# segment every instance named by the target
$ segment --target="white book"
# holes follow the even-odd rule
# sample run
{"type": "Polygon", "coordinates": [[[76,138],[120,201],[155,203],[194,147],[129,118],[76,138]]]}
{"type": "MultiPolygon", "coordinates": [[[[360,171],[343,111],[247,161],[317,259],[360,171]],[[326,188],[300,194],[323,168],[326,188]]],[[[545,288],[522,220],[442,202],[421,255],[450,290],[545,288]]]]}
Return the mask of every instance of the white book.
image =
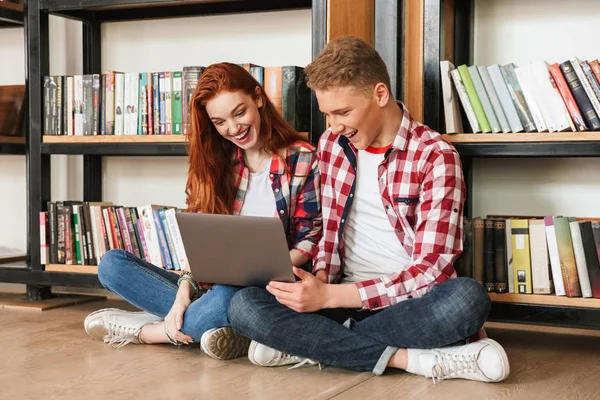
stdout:
{"type": "Polygon", "coordinates": [[[73,107],[74,85],[74,77],[69,75],[66,79],[66,87],[67,111],[66,109],[67,117],[67,125],[66,129],[67,131],[67,135],[74,135],[73,107]]]}
{"type": "Polygon", "coordinates": [[[522,132],[524,128],[518,115],[502,73],[498,64],[495,64],[488,67],[488,71],[493,84],[504,111],[512,132],[515,133],[522,132]]]}
{"type": "Polygon", "coordinates": [[[585,255],[581,236],[581,232],[578,221],[570,221],[569,225],[576,264],[582,296],[582,297],[587,298],[593,297],[585,255]]]}
{"type": "Polygon", "coordinates": [[[473,108],[467,94],[463,83],[459,73],[457,69],[450,71],[450,73],[453,81],[457,92],[462,104],[466,114],[473,133],[477,133],[482,132],[478,122],[473,108]]]}
{"type": "Polygon", "coordinates": [[[576,74],[588,97],[597,115],[600,116],[600,102],[593,91],[593,90],[582,69],[580,63],[581,61],[576,57],[570,60],[570,61],[576,74]]]}
{"type": "Polygon", "coordinates": [[[115,75],[115,120],[114,135],[124,135],[124,104],[125,78],[125,74],[116,72],[115,75]]]}
{"type": "Polygon", "coordinates": [[[554,217],[550,216],[544,218],[546,230],[546,236],[550,260],[552,276],[556,295],[559,296],[564,296],[566,295],[563,277],[562,276],[561,263],[554,224],[554,217]]]}
{"type": "Polygon", "coordinates": [[[112,233],[112,227],[111,227],[109,215],[108,216],[109,210],[105,208],[100,210],[102,210],[102,212],[103,218],[109,244],[109,249],[106,250],[116,249],[117,247],[113,240],[112,233]]]}
{"type": "Polygon", "coordinates": [[[551,122],[555,131],[561,132],[570,129],[573,124],[570,118],[569,114],[551,75],[548,69],[549,65],[544,61],[540,61],[531,64],[530,68],[537,84],[538,91],[543,98],[545,103],[542,112],[546,120],[551,122]]]}
{"type": "Polygon", "coordinates": [[[137,135],[138,131],[137,127],[138,123],[139,90],[139,73],[127,73],[128,80],[129,86],[129,90],[126,94],[126,112],[129,117],[127,127],[127,131],[123,133],[130,135],[137,135]]]}
{"type": "Polygon", "coordinates": [[[173,120],[172,115],[173,115],[172,110],[172,73],[168,71],[165,74],[164,85],[165,83],[165,97],[166,119],[166,134],[173,134],[173,130],[172,123],[173,120]]]}
{"type": "Polygon", "coordinates": [[[502,131],[500,124],[496,116],[493,108],[479,73],[477,66],[469,66],[468,70],[475,89],[479,98],[485,114],[487,118],[493,133],[497,133],[502,131]]]}
{"type": "Polygon", "coordinates": [[[446,133],[460,133],[464,132],[460,110],[459,98],[452,82],[450,71],[455,70],[455,66],[450,61],[440,61],[440,67],[442,88],[442,92],[444,109],[446,133]]]}
{"type": "Polygon", "coordinates": [[[548,294],[552,293],[552,280],[550,276],[550,267],[546,237],[546,231],[544,221],[540,219],[532,219],[529,221],[530,251],[532,274],[533,294],[548,294]]]}
{"type": "Polygon", "coordinates": [[[74,135],[83,135],[83,75],[74,75],[74,89],[73,96],[74,100],[73,105],[74,110],[73,114],[74,118],[74,135]]]}
{"type": "Polygon", "coordinates": [[[528,107],[533,119],[533,121],[538,132],[543,132],[549,130],[546,122],[543,117],[542,113],[540,109],[541,105],[538,101],[535,90],[536,83],[530,69],[527,65],[515,68],[515,73],[517,77],[528,107]]]}
{"type": "Polygon", "coordinates": [[[98,235],[101,230],[100,226],[98,225],[97,214],[99,210],[100,206],[95,206],[89,205],[90,216],[91,228],[93,248],[94,250],[96,260],[100,260],[104,250],[104,240],[99,240],[99,235],[98,235]]]}
{"type": "Polygon", "coordinates": [[[138,218],[141,218],[144,236],[148,250],[150,261],[148,261],[157,267],[164,268],[159,241],[157,228],[155,224],[152,205],[146,205],[137,207],[138,213],[138,218]]]}
{"type": "Polygon", "coordinates": [[[483,66],[479,66],[478,71],[495,114],[501,127],[502,132],[507,133],[511,131],[509,123],[506,117],[500,101],[489,74],[487,67],[483,66]]]}
{"type": "Polygon", "coordinates": [[[172,208],[165,210],[165,216],[172,239],[176,254],[177,260],[179,264],[181,270],[188,269],[189,271],[189,265],[183,242],[179,228],[177,222],[175,215],[176,211],[172,208]]]}

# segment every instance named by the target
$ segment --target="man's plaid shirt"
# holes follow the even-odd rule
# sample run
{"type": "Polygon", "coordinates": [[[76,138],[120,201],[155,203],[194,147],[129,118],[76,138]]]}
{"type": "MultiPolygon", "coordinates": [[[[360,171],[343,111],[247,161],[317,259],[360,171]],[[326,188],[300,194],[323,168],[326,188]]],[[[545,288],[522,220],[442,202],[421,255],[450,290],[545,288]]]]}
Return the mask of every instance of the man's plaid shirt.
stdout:
{"type": "MultiPolygon", "coordinates": [[[[410,298],[424,296],[435,284],[457,276],[452,264],[462,251],[462,241],[463,205],[466,194],[460,159],[454,147],[443,139],[440,134],[413,120],[404,106],[399,102],[404,111],[400,128],[378,171],[379,186],[382,204],[401,244],[412,257],[411,265],[398,265],[398,271],[384,277],[356,283],[365,309],[380,309],[410,298]]],[[[338,283],[343,276],[344,242],[344,227],[354,196],[356,176],[356,150],[346,137],[335,135],[328,129],[320,139],[318,151],[322,197],[323,235],[319,243],[313,271],[326,270],[329,283],[338,283]]]]}

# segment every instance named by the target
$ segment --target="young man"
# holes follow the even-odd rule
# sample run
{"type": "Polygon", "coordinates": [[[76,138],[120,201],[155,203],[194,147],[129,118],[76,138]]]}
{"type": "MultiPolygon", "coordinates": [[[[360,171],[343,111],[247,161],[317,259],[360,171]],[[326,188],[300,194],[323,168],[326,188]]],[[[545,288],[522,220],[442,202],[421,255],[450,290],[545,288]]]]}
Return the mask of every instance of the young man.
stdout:
{"type": "Polygon", "coordinates": [[[330,127],[320,138],[318,154],[320,159],[323,231],[315,260],[314,275],[296,268],[295,273],[302,280],[295,283],[271,282],[266,289],[246,287],[233,298],[228,313],[233,329],[253,340],[248,356],[254,364],[268,366],[318,362],[381,375],[386,368],[397,368],[436,379],[460,378],[489,382],[499,382],[509,376],[509,365],[505,351],[496,341],[485,339],[466,344],[466,340],[479,332],[490,310],[490,300],[484,288],[472,279],[457,278],[452,263],[462,251],[462,215],[465,190],[460,160],[456,150],[437,133],[413,119],[403,104],[394,100],[390,92],[389,74],[381,57],[369,44],[355,37],[343,37],[330,42],[306,70],[309,87],[315,90],[321,111],[328,115],[330,127]]]}

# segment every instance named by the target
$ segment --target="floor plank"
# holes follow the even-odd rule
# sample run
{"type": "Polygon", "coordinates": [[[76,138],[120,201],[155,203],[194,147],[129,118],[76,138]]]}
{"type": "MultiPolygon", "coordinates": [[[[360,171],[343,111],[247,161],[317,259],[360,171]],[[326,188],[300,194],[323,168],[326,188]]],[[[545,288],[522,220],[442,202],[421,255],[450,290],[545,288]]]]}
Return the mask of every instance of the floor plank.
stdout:
{"type": "Polygon", "coordinates": [[[320,370],[316,367],[305,367],[290,371],[285,368],[261,368],[251,365],[246,358],[225,362],[213,360],[201,353],[197,347],[177,348],[169,345],[149,346],[132,345],[116,350],[90,338],[83,330],[83,319],[90,312],[100,307],[127,308],[122,301],[109,300],[38,313],[0,309],[0,325],[4,339],[0,343],[0,399],[106,399],[154,399],[175,398],[208,399],[333,399],[399,398],[406,399],[553,399],[558,398],[593,399],[600,392],[600,344],[598,337],[537,331],[533,328],[517,331],[504,324],[488,329],[488,334],[505,346],[511,363],[511,377],[502,384],[488,384],[457,380],[441,382],[435,386],[430,379],[399,372],[387,373],[381,377],[374,377],[369,373],[357,373],[332,367],[320,370]]]}

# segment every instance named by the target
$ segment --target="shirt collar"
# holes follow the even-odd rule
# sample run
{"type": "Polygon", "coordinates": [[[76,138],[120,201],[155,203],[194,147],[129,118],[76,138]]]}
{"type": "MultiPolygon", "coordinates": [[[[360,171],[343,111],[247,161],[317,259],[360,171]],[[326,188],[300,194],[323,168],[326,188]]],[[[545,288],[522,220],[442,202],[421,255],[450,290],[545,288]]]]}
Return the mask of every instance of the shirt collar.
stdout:
{"type": "MultiPolygon", "coordinates": [[[[270,168],[270,174],[281,175],[285,174],[285,166],[281,159],[275,154],[273,154],[271,159],[270,168]]],[[[232,164],[234,165],[241,164],[242,168],[246,168],[245,163],[243,157],[243,150],[236,146],[236,150],[232,153],[232,164]]]]}

